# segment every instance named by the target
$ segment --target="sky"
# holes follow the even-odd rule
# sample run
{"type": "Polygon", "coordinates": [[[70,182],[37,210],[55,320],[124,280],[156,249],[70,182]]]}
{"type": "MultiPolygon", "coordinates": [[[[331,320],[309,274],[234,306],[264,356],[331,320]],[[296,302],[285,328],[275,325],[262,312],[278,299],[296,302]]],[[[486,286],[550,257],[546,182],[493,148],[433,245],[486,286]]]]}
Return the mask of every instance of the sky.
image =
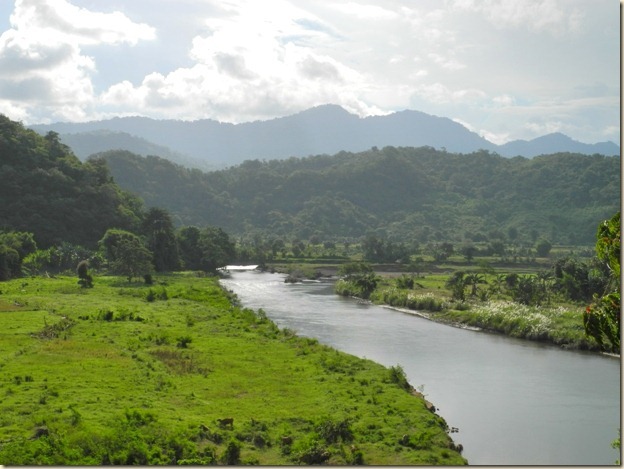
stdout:
{"type": "Polygon", "coordinates": [[[0,0],[0,113],[27,124],[100,120],[118,116],[140,115],[158,119],[196,120],[205,118],[234,123],[271,119],[293,114],[318,105],[334,103],[359,116],[380,115],[408,109],[453,119],[498,145],[514,139],[530,139],[557,131],[583,142],[620,141],[620,4],[618,0],[105,0],[0,0]]]}

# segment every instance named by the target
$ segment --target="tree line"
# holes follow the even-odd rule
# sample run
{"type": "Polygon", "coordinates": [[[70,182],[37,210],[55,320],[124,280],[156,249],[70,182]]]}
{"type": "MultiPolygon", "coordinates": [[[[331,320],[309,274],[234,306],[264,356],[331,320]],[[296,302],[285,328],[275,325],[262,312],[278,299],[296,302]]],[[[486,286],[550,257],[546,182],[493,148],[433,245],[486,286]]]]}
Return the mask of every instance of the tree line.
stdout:
{"type": "Polygon", "coordinates": [[[387,147],[358,153],[341,152],[335,155],[323,155],[267,161],[248,161],[225,170],[208,172],[185,168],[155,156],[141,157],[125,151],[107,152],[92,156],[90,160],[106,160],[116,181],[123,187],[141,196],[148,205],[163,207],[170,211],[177,225],[217,225],[233,235],[308,239],[316,235],[326,241],[358,240],[370,233],[394,242],[419,243],[450,242],[457,245],[501,240],[533,246],[540,237],[555,244],[592,245],[594,233],[591,227],[619,208],[620,192],[620,160],[616,157],[564,153],[545,155],[530,159],[519,157],[509,159],[484,151],[467,154],[453,154],[428,147],[414,148],[387,147]]]}
{"type": "MultiPolygon", "coordinates": [[[[151,273],[184,269],[212,271],[230,261],[234,254],[234,244],[221,228],[207,226],[201,227],[187,226],[176,229],[170,215],[166,210],[154,207],[146,209],[141,199],[120,188],[111,177],[105,159],[94,159],[82,164],[67,146],[59,142],[59,135],[52,131],[42,137],[20,124],[0,115],[0,251],[0,281],[26,274],[63,271],[76,268],[81,261],[87,261],[91,268],[105,268],[130,279],[151,273]]],[[[85,264],[81,264],[78,274],[86,287],[90,284],[85,264]]]]}

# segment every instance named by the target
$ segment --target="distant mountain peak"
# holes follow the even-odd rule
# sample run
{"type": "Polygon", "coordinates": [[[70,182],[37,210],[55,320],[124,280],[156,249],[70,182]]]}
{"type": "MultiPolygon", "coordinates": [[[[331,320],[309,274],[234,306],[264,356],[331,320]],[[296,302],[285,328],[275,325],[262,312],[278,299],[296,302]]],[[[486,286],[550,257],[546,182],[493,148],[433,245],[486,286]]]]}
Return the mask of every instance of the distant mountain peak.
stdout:
{"type": "Polygon", "coordinates": [[[534,141],[565,141],[567,142],[574,141],[572,138],[560,132],[554,132],[538,137],[537,137],[530,141],[536,142],[534,141]]]}
{"type": "Polygon", "coordinates": [[[291,116],[286,116],[282,119],[287,119],[292,117],[303,116],[309,117],[320,116],[332,116],[351,117],[358,118],[358,116],[351,113],[341,106],[334,104],[323,104],[310,108],[306,109],[295,114],[291,116]]]}
{"type": "Polygon", "coordinates": [[[341,151],[356,152],[375,147],[382,148],[386,146],[419,147],[428,146],[456,153],[470,153],[482,149],[496,152],[507,157],[520,155],[528,158],[542,154],[562,152],[592,154],[619,155],[620,147],[612,142],[589,144],[578,142],[558,131],[529,141],[517,140],[501,145],[495,144],[448,117],[435,116],[416,110],[407,110],[362,118],[335,104],[322,104],[285,117],[233,125],[207,119],[192,121],[158,120],[142,117],[115,118],[106,121],[71,124],[65,123],[31,126],[42,134],[52,129],[60,134],[82,133],[97,130],[123,132],[211,165],[228,166],[255,159],[280,159],[295,156],[302,157],[318,154],[334,154],[341,151]]]}

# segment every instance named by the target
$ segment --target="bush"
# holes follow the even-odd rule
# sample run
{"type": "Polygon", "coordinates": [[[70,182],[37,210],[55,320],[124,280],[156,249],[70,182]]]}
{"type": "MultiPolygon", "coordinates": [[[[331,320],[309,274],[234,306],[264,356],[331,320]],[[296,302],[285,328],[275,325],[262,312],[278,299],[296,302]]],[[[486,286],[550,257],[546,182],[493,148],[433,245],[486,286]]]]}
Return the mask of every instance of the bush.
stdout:
{"type": "Polygon", "coordinates": [[[402,289],[413,289],[415,284],[415,282],[414,277],[403,274],[402,276],[396,279],[397,287],[397,288],[402,289]]]}
{"type": "Polygon", "coordinates": [[[239,442],[234,439],[231,439],[228,444],[222,457],[222,462],[227,465],[237,465],[240,461],[240,453],[241,447],[239,442]]]}
{"type": "Polygon", "coordinates": [[[341,440],[344,442],[349,442],[353,440],[353,436],[348,419],[337,421],[330,419],[325,419],[317,428],[318,433],[328,444],[335,443],[341,440]]]}
{"type": "Polygon", "coordinates": [[[408,381],[405,373],[403,369],[400,365],[396,365],[389,368],[389,376],[390,382],[397,384],[401,388],[406,390],[410,390],[411,386],[408,381]]]}
{"type": "Polygon", "coordinates": [[[182,336],[177,338],[177,342],[176,346],[179,348],[188,348],[188,345],[192,342],[192,338],[189,336],[182,336]]]}
{"type": "Polygon", "coordinates": [[[319,442],[313,439],[309,444],[296,451],[293,458],[298,464],[314,465],[323,464],[330,458],[330,454],[327,448],[319,442]]]}
{"type": "Polygon", "coordinates": [[[93,281],[92,277],[88,272],[88,267],[89,265],[87,260],[84,260],[78,263],[76,271],[79,278],[80,279],[78,283],[84,288],[93,288],[93,281]]]}

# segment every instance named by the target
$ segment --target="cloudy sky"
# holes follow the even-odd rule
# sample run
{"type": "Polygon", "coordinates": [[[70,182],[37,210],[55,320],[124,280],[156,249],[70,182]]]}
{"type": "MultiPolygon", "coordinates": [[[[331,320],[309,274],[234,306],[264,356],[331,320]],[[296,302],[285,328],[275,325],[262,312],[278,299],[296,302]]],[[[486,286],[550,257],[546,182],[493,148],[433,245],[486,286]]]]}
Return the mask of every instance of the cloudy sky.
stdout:
{"type": "Polygon", "coordinates": [[[362,116],[411,109],[454,119],[497,144],[520,138],[528,139],[552,132],[562,132],[585,143],[620,139],[620,3],[616,0],[93,0],[0,0],[0,112],[26,124],[92,120],[128,115],[189,120],[207,118],[236,123],[290,115],[316,105],[334,103],[362,116]]]}

